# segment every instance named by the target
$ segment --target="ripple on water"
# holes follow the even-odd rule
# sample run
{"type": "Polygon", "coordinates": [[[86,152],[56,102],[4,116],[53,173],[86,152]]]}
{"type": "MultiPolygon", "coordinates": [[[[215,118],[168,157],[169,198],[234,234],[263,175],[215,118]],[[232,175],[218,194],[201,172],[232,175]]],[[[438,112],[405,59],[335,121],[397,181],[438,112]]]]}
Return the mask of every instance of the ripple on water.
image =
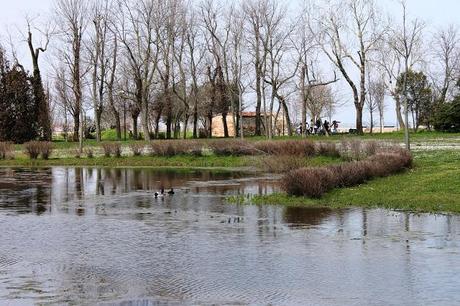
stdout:
{"type": "Polygon", "coordinates": [[[125,305],[208,305],[279,304],[350,305],[419,304],[430,305],[460,303],[460,282],[459,217],[450,216],[411,215],[407,213],[357,209],[339,210],[227,205],[223,199],[224,195],[271,192],[275,187],[264,178],[260,180],[205,173],[157,173],[153,170],[56,168],[49,170],[0,170],[0,303],[30,304],[35,303],[125,305]],[[161,187],[174,187],[177,191],[175,196],[155,200],[152,194],[161,187]]]}

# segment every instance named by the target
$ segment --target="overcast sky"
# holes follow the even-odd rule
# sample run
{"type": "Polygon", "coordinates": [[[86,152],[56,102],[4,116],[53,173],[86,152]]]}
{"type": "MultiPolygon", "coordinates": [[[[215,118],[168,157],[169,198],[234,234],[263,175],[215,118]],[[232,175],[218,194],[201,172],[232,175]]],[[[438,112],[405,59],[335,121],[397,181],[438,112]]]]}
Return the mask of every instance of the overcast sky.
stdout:
{"type": "MultiPolygon", "coordinates": [[[[19,26],[24,27],[24,20],[26,15],[52,18],[50,12],[53,6],[54,0],[0,0],[0,27],[0,42],[8,49],[8,33],[10,33],[19,57],[26,66],[30,63],[28,56],[26,46],[17,33],[19,26]]],[[[428,31],[433,31],[437,28],[444,26],[451,23],[456,24],[460,24],[460,18],[457,16],[460,11],[460,0],[408,0],[408,10],[411,17],[418,17],[424,20],[428,25],[428,31]]],[[[337,112],[336,118],[344,122],[352,123],[354,116],[354,109],[351,100],[351,92],[347,93],[345,86],[341,91],[347,101],[347,105],[337,112]]],[[[377,0],[378,5],[397,15],[397,10],[398,6],[396,0],[377,0]]],[[[386,124],[394,124],[395,121],[392,103],[388,108],[386,124]]],[[[367,114],[364,119],[367,121],[367,114]]]]}

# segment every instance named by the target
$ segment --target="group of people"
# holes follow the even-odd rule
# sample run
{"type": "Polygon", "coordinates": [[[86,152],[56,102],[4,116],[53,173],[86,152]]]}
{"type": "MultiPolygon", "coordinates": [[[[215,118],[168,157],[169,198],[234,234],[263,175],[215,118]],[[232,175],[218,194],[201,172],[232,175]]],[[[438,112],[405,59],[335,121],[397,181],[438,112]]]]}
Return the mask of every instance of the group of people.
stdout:
{"type": "MultiPolygon", "coordinates": [[[[339,125],[340,122],[335,120],[330,123],[329,121],[325,120],[323,123],[321,119],[318,119],[315,121],[312,119],[310,123],[306,122],[306,134],[311,135],[326,135],[337,134],[339,125]]],[[[298,133],[302,135],[302,125],[300,125],[298,129],[298,133]]]]}

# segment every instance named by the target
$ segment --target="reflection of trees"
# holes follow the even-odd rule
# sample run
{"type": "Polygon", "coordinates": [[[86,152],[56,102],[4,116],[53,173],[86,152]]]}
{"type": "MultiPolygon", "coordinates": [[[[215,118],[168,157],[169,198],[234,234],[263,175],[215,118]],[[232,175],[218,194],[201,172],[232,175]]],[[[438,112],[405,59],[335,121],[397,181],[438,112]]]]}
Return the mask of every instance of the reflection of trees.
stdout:
{"type": "Polygon", "coordinates": [[[51,169],[17,170],[7,170],[9,169],[0,171],[0,197],[1,209],[12,209],[19,213],[35,213],[40,215],[48,211],[51,201],[51,186],[52,180],[51,169]]]}
{"type": "Polygon", "coordinates": [[[284,222],[290,225],[319,225],[327,218],[334,214],[334,210],[326,208],[316,208],[294,207],[286,207],[284,210],[284,217],[283,215],[284,222]]]}

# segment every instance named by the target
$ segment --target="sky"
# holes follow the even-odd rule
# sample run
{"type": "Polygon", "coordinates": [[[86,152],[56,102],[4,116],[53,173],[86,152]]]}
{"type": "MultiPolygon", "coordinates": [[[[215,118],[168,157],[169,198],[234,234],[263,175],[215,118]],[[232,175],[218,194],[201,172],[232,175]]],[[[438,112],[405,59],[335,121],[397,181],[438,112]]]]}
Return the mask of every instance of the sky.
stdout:
{"type": "MultiPolygon", "coordinates": [[[[34,17],[39,16],[45,20],[49,20],[54,0],[0,0],[0,42],[4,47],[9,48],[10,36],[19,58],[29,68],[30,62],[27,47],[18,32],[24,28],[26,15],[34,17]]],[[[460,11],[460,0],[408,0],[408,12],[411,17],[421,18],[427,23],[428,31],[434,31],[438,28],[451,24],[455,24],[460,25],[460,18],[457,16],[460,11]]],[[[337,110],[335,117],[347,125],[351,125],[354,120],[354,108],[352,104],[352,100],[351,91],[342,83],[340,91],[340,95],[343,100],[344,106],[337,110]]],[[[395,0],[376,0],[378,5],[388,11],[393,15],[398,15],[398,2],[395,0]]],[[[389,99],[386,114],[385,125],[391,125],[395,124],[395,119],[392,101],[389,99]]],[[[364,122],[368,121],[367,115],[365,115],[364,122]]],[[[44,57],[45,62],[50,60],[44,57]]],[[[286,1],[289,3],[294,3],[294,1],[286,1]]]]}

